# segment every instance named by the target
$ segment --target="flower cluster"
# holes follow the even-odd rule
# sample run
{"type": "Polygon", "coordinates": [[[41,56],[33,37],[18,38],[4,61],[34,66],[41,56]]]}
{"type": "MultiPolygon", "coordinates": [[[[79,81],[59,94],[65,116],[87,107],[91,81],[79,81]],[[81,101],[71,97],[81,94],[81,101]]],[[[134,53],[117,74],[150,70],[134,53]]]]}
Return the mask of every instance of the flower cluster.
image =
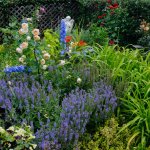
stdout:
{"type": "MultiPolygon", "coordinates": [[[[38,147],[43,150],[46,149],[57,150],[65,148],[70,148],[71,145],[74,146],[76,145],[80,137],[85,131],[90,120],[93,116],[96,124],[100,119],[101,122],[107,118],[111,117],[117,105],[117,99],[113,90],[111,86],[107,86],[103,81],[94,84],[92,89],[87,92],[83,90],[78,88],[74,90],[63,98],[61,106],[60,107],[58,94],[54,91],[50,82],[48,81],[43,81],[42,85],[37,82],[33,76],[23,75],[22,77],[20,73],[16,78],[11,79],[12,74],[7,76],[7,82],[4,80],[0,80],[0,101],[1,107],[5,109],[7,114],[5,118],[6,121],[11,119],[11,123],[21,123],[30,124],[32,130],[34,130],[36,139],[38,142],[38,147]],[[13,116],[13,118],[10,117],[13,116]]],[[[16,136],[21,134],[25,134],[23,130],[15,133],[16,136]]],[[[82,80],[79,77],[76,82],[81,83],[82,80]]]]}
{"type": "Polygon", "coordinates": [[[103,121],[108,118],[112,116],[111,115],[114,113],[116,106],[117,108],[117,98],[111,86],[106,85],[104,82],[105,81],[101,81],[97,83],[94,83],[93,87],[94,101],[96,108],[95,115],[97,115],[94,117],[98,118],[96,116],[99,116],[101,120],[102,121],[103,121]]]}
{"type": "Polygon", "coordinates": [[[19,55],[19,61],[22,65],[29,66],[31,68],[35,69],[35,65],[37,69],[40,70],[40,68],[44,70],[46,70],[48,66],[47,65],[48,61],[50,57],[50,55],[47,51],[43,50],[42,52],[41,48],[41,44],[43,44],[40,37],[40,30],[36,28],[32,28],[32,19],[28,18],[27,18],[22,22],[21,27],[21,29],[19,31],[19,35],[15,36],[21,38],[18,41],[20,42],[21,40],[21,44],[16,49],[16,51],[19,55]]]}
{"type": "Polygon", "coordinates": [[[14,116],[11,120],[12,124],[14,122],[19,124],[23,121],[22,118],[24,118],[27,122],[25,123],[29,124],[33,121],[34,123],[33,117],[36,121],[36,123],[34,126],[35,130],[40,127],[40,122],[46,121],[44,120],[52,115],[51,119],[54,120],[55,116],[59,116],[60,107],[59,109],[59,101],[58,94],[54,91],[52,87],[51,82],[47,81],[48,80],[43,81],[42,85],[38,82],[37,82],[35,77],[31,76],[29,76],[26,74],[18,74],[17,76],[12,79],[10,78],[14,75],[8,75],[7,80],[0,80],[0,106],[5,109],[7,114],[5,120],[9,120],[11,116],[15,115],[14,116]],[[58,110],[55,109],[57,106],[58,110]],[[16,113],[16,112],[20,112],[21,113],[16,113]],[[41,110],[41,112],[38,111],[41,110]]]}

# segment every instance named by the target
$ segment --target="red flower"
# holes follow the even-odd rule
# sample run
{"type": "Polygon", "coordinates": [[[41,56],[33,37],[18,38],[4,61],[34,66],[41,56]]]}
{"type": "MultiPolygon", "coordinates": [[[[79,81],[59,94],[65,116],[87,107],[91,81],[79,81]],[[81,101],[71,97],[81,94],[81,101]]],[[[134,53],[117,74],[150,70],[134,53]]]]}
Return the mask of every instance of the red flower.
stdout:
{"type": "Polygon", "coordinates": [[[115,44],[114,40],[110,40],[109,43],[109,45],[114,45],[115,44]]]}
{"type": "Polygon", "coordinates": [[[98,19],[102,19],[104,17],[102,16],[98,16],[98,19]]]}
{"type": "Polygon", "coordinates": [[[108,6],[108,8],[113,9],[115,9],[119,7],[119,4],[118,3],[114,3],[113,5],[108,6]]]}
{"type": "Polygon", "coordinates": [[[107,3],[111,3],[111,0],[107,0],[107,3]]]}
{"type": "Polygon", "coordinates": [[[65,40],[67,43],[71,41],[72,40],[72,36],[67,36],[66,35],[65,40]]]}
{"type": "Polygon", "coordinates": [[[102,16],[98,16],[99,19],[101,19],[107,15],[105,14],[100,15],[102,16]]]}
{"type": "Polygon", "coordinates": [[[115,8],[111,5],[109,6],[108,7],[108,8],[113,9],[115,8]]]}
{"type": "Polygon", "coordinates": [[[118,3],[114,3],[113,6],[118,8],[119,4],[118,3]]]}
{"type": "Polygon", "coordinates": [[[86,46],[87,44],[87,43],[81,40],[78,42],[78,46],[86,46]]]}

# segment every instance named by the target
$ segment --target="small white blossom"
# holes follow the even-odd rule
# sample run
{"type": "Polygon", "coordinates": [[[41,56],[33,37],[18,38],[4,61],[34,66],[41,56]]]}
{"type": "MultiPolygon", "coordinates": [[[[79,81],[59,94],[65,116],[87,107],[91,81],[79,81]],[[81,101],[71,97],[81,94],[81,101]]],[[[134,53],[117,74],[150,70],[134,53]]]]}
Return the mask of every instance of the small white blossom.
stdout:
{"type": "Polygon", "coordinates": [[[28,18],[25,20],[29,21],[32,21],[32,18],[28,18]]]}
{"type": "Polygon", "coordinates": [[[79,85],[82,81],[82,79],[81,78],[77,78],[77,83],[79,83],[79,85]]]}
{"type": "Polygon", "coordinates": [[[31,39],[31,37],[29,36],[27,36],[27,40],[30,41],[31,39]]]}
{"type": "Polygon", "coordinates": [[[48,66],[47,65],[43,65],[42,68],[44,70],[46,70],[48,66]]]}
{"type": "Polygon", "coordinates": [[[20,48],[16,48],[16,52],[20,53],[20,54],[24,51],[20,48]]]}
{"type": "Polygon", "coordinates": [[[12,84],[11,81],[8,81],[8,85],[11,85],[12,84]]]}
{"type": "Polygon", "coordinates": [[[43,65],[45,64],[45,60],[43,59],[42,58],[40,62],[42,66],[43,65]]]}
{"type": "Polygon", "coordinates": [[[65,60],[60,60],[60,64],[61,66],[65,65],[66,61],[65,63],[65,60]]]}
{"type": "Polygon", "coordinates": [[[19,62],[23,63],[24,62],[24,58],[20,57],[19,60],[19,62]]]}
{"type": "Polygon", "coordinates": [[[47,46],[47,47],[51,47],[49,43],[47,46]]]}

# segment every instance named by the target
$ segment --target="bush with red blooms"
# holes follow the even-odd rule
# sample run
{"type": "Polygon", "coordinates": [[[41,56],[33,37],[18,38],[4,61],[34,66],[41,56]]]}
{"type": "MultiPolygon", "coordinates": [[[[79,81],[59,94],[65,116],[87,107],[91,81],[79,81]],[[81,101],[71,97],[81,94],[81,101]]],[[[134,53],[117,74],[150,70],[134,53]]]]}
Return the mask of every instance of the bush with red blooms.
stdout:
{"type": "Polygon", "coordinates": [[[114,27],[115,21],[114,19],[116,18],[117,12],[119,8],[119,4],[115,1],[109,0],[107,0],[105,8],[101,15],[98,16],[98,23],[99,23],[101,27],[105,27],[109,30],[107,30],[109,34],[110,42],[109,40],[109,45],[115,45],[113,44],[118,43],[118,39],[117,41],[118,38],[116,32],[114,32],[112,28],[114,27]]]}
{"type": "Polygon", "coordinates": [[[99,26],[106,28],[108,33],[109,37],[110,40],[108,44],[111,45],[117,44],[122,42],[125,37],[124,32],[126,32],[126,28],[127,24],[126,20],[130,20],[128,19],[127,19],[129,14],[127,13],[127,9],[120,6],[122,5],[116,0],[107,0],[105,6],[105,7],[100,13],[98,16],[98,22],[99,26]]]}

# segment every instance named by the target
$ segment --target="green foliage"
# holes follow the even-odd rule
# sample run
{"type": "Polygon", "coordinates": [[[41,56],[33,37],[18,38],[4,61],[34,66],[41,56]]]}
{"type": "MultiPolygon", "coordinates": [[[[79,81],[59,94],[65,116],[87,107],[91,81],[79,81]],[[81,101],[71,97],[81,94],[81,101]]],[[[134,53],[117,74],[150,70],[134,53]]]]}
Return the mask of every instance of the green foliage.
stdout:
{"type": "Polygon", "coordinates": [[[81,148],[81,149],[90,150],[126,150],[127,142],[130,135],[130,133],[129,129],[127,129],[121,134],[117,136],[116,136],[118,132],[120,129],[119,125],[116,119],[114,118],[112,118],[106,122],[104,127],[100,127],[94,135],[90,138],[89,139],[85,137],[82,139],[86,139],[84,140],[79,144],[81,148]]]}
{"type": "Polygon", "coordinates": [[[1,127],[0,128],[0,148],[7,149],[21,150],[26,149],[32,149],[32,150],[36,148],[37,145],[32,143],[35,138],[35,136],[33,136],[31,130],[29,126],[23,125],[22,127],[12,126],[10,127],[6,130],[1,127]]]}
{"type": "Polygon", "coordinates": [[[107,29],[99,27],[98,27],[94,24],[92,24],[89,28],[90,33],[89,31],[90,39],[89,43],[92,44],[98,43],[100,45],[104,46],[108,45],[109,38],[108,37],[107,29]]]}
{"type": "Polygon", "coordinates": [[[48,29],[44,31],[44,39],[47,45],[46,45],[45,46],[44,48],[43,46],[43,50],[46,46],[48,46],[48,48],[47,48],[49,53],[50,53],[52,59],[57,59],[59,58],[55,58],[58,56],[60,47],[59,36],[57,33],[52,31],[52,29],[48,29]]]}

